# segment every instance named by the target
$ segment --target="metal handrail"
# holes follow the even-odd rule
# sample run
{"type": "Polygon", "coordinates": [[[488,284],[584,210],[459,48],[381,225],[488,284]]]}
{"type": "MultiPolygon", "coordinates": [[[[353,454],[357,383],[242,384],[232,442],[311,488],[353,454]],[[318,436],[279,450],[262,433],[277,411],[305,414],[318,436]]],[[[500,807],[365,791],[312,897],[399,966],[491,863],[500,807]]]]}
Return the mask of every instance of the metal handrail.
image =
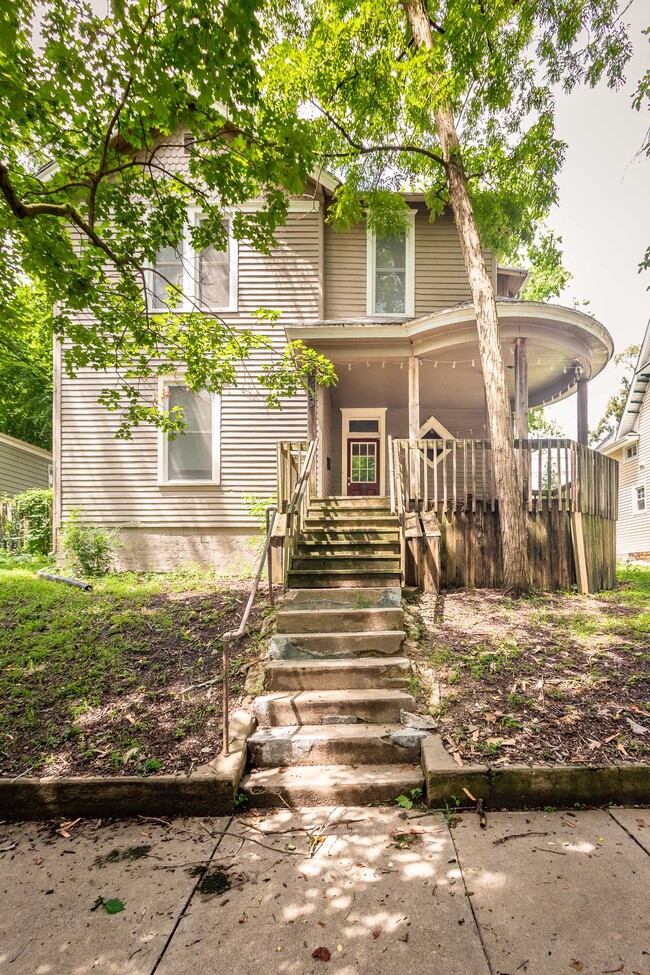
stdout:
{"type": "Polygon", "coordinates": [[[223,742],[222,753],[225,758],[230,754],[229,745],[229,665],[230,647],[232,643],[243,636],[246,628],[259,586],[266,561],[268,570],[269,601],[272,608],[274,604],[271,543],[278,511],[276,507],[269,507],[266,511],[266,537],[253,585],[243,614],[238,628],[234,631],[228,631],[222,635],[222,662],[223,724],[223,742]]]}

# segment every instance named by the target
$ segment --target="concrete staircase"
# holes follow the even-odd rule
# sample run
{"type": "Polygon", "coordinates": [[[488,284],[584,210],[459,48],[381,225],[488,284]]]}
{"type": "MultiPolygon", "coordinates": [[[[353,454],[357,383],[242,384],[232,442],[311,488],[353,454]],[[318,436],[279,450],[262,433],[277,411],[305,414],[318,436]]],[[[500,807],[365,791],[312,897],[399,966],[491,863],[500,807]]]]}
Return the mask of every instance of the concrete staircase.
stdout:
{"type": "MultiPolygon", "coordinates": [[[[414,711],[416,702],[409,692],[410,662],[400,653],[405,634],[402,629],[401,588],[385,585],[387,570],[380,568],[378,585],[354,588],[338,582],[331,588],[302,588],[289,592],[278,617],[277,634],[272,638],[265,673],[265,692],[253,704],[260,729],[248,740],[253,770],[241,784],[253,806],[360,804],[392,800],[424,784],[419,758],[423,733],[404,726],[400,720],[402,710],[414,711]]],[[[355,576],[374,580],[374,568],[366,566],[354,570],[355,576]]]]}
{"type": "Polygon", "coordinates": [[[357,498],[339,497],[312,499],[304,525],[304,529],[290,566],[289,583],[290,588],[367,587],[400,586],[400,551],[397,516],[391,514],[389,498],[379,497],[357,498]]]}

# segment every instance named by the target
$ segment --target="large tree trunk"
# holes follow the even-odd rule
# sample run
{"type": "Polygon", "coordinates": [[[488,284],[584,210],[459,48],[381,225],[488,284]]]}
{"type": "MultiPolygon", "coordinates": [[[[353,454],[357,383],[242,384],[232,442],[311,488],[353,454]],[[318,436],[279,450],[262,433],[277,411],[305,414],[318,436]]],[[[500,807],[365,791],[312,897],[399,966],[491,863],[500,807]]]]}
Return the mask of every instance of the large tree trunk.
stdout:
{"type": "MultiPolygon", "coordinates": [[[[493,286],[485,264],[473,207],[469,196],[457,132],[451,106],[442,104],[435,109],[436,128],[446,169],[448,189],[474,302],[486,399],[489,429],[498,499],[504,582],[507,591],[517,593],[529,589],[529,572],[525,515],[516,470],[511,416],[505,369],[501,353],[498,318],[493,286]]],[[[418,48],[433,48],[432,28],[425,0],[402,0],[418,48]]]]}

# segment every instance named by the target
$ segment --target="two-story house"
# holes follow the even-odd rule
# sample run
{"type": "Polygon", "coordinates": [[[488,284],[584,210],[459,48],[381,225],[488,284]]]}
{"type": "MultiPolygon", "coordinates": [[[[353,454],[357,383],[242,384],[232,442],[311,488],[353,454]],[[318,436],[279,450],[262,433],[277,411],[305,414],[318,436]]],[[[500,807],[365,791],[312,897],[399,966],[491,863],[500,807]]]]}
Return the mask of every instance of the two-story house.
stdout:
{"type": "MultiPolygon", "coordinates": [[[[55,364],[55,448],[56,528],[78,507],[89,521],[120,528],[122,543],[117,559],[121,566],[165,570],[189,561],[229,568],[250,560],[252,538],[259,530],[243,498],[272,496],[277,488],[278,442],[317,440],[313,488],[320,496],[394,496],[396,443],[420,442],[416,497],[414,474],[407,487],[414,508],[468,512],[480,542],[477,508],[494,516],[498,504],[489,457],[483,383],[474,310],[453,216],[448,212],[432,222],[422,193],[405,193],[411,216],[405,236],[376,239],[361,222],[344,232],[335,232],[327,216],[338,180],[321,172],[290,205],[287,223],[278,230],[276,247],[268,257],[231,238],[227,251],[180,255],[171,251],[158,255],[168,281],[189,276],[188,287],[203,289],[199,298],[228,322],[268,330],[253,314],[261,307],[281,310],[280,322],[271,331],[276,349],[297,338],[330,357],[339,379],[334,387],[284,401],[282,410],[269,410],[254,378],[261,359],[252,358],[237,384],[219,396],[188,392],[181,376],[159,377],[163,401],[184,406],[187,434],[171,441],[152,428],[136,428],[132,442],[114,439],[118,420],[96,403],[108,377],[83,370],[72,380],[62,372],[60,351],[55,364]]],[[[518,299],[525,273],[500,267],[490,252],[485,257],[498,295],[502,350],[506,363],[517,436],[527,442],[527,410],[578,393],[579,441],[587,443],[587,384],[609,361],[614,347],[606,329],[592,317],[570,308],[518,299]]],[[[578,503],[578,454],[568,441],[521,453],[523,500],[532,519],[551,507],[567,512],[578,503]]],[[[471,571],[452,570],[448,579],[480,585],[496,579],[483,573],[480,546],[468,536],[476,564],[471,571]]],[[[571,554],[555,584],[571,584],[571,554]]],[[[450,535],[443,532],[443,550],[451,551],[450,535]]],[[[587,517],[601,512],[583,507],[587,517]]],[[[181,149],[175,164],[184,166],[181,149]]]]}
{"type": "Polygon", "coordinates": [[[616,546],[619,557],[625,559],[640,559],[650,561],[650,397],[647,392],[650,387],[650,321],[643,339],[624,410],[615,432],[598,447],[602,452],[619,463],[619,511],[616,546]]]}

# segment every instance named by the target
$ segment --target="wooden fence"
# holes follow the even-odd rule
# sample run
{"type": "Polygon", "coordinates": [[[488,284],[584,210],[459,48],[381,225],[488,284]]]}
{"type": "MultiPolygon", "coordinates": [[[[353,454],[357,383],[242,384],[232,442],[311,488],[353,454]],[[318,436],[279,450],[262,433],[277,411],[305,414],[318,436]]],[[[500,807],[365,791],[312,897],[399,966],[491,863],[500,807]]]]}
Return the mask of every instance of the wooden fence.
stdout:
{"type": "MultiPolygon", "coordinates": [[[[430,439],[416,440],[392,440],[392,465],[394,491],[400,495],[405,510],[464,511],[495,511],[498,502],[491,443],[487,441],[430,439]]],[[[523,504],[530,513],[544,510],[573,511],[614,520],[618,513],[618,464],[609,457],[568,439],[515,440],[515,456],[523,504]]]]}

